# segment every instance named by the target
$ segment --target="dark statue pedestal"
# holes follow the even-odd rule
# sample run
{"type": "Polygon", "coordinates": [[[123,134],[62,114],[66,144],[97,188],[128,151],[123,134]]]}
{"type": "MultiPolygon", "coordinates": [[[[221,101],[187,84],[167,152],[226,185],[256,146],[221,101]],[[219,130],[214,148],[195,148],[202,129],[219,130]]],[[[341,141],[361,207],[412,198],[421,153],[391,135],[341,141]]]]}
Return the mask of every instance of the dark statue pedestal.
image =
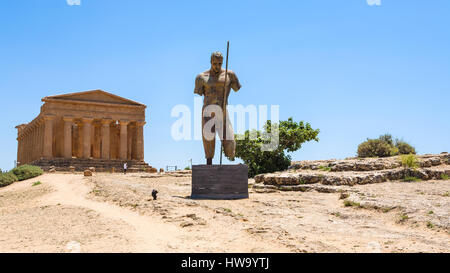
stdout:
{"type": "Polygon", "coordinates": [[[225,199],[242,199],[249,198],[248,187],[248,165],[238,164],[240,165],[192,165],[192,188],[191,199],[214,199],[218,200],[225,199]]]}

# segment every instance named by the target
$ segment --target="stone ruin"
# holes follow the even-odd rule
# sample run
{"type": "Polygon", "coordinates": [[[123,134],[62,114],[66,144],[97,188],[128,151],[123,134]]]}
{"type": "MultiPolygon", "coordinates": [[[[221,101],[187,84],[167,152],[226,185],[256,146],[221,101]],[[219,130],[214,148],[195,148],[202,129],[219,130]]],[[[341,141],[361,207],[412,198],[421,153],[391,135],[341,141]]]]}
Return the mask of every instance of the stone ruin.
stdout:
{"type": "Polygon", "coordinates": [[[38,116],[29,123],[16,126],[18,143],[17,158],[18,165],[28,164],[38,166],[47,171],[74,171],[82,171],[95,165],[97,172],[109,172],[112,168],[123,169],[123,163],[128,162],[128,172],[136,172],[149,167],[144,160],[144,145],[145,105],[101,90],[87,91],[46,97],[42,99],[44,103],[38,116]]]}

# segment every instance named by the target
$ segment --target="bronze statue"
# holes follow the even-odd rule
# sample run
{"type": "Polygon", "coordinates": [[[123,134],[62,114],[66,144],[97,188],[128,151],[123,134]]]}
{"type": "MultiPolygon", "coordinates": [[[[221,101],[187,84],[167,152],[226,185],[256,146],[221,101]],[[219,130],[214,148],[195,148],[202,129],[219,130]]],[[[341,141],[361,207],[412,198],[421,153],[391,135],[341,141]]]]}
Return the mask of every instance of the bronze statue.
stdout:
{"type": "Polygon", "coordinates": [[[228,114],[225,110],[226,122],[226,129],[224,132],[223,127],[224,119],[218,119],[215,121],[218,128],[212,125],[211,132],[215,136],[211,139],[205,138],[205,125],[210,119],[214,118],[214,114],[210,116],[205,116],[204,114],[205,108],[211,105],[215,105],[226,110],[226,106],[228,103],[228,98],[231,88],[236,92],[241,88],[241,86],[237,77],[233,71],[226,69],[227,70],[222,69],[223,59],[222,53],[218,52],[214,52],[211,56],[211,68],[205,72],[201,73],[196,77],[194,93],[199,95],[204,96],[204,100],[202,114],[202,129],[203,143],[205,152],[205,156],[207,160],[207,165],[212,165],[212,160],[214,156],[215,148],[215,140],[216,128],[219,134],[226,157],[234,160],[236,145],[234,139],[233,129],[229,120],[228,114]]]}

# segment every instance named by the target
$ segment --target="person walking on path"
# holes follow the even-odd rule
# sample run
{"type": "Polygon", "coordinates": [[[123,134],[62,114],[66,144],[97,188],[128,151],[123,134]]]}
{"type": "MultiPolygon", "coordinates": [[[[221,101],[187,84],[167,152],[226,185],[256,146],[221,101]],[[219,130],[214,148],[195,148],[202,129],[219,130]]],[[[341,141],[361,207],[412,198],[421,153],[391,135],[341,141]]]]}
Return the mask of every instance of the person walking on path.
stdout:
{"type": "Polygon", "coordinates": [[[124,174],[128,173],[127,172],[127,162],[125,162],[123,167],[124,171],[124,174]]]}

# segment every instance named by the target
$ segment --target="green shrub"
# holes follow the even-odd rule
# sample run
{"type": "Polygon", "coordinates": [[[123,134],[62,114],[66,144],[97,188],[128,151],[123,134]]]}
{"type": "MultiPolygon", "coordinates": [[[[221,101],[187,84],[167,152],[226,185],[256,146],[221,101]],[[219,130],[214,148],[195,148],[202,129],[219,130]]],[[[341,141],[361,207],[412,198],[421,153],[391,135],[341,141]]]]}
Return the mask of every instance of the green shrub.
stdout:
{"type": "Polygon", "coordinates": [[[414,154],[409,154],[407,155],[402,155],[401,158],[401,163],[403,167],[411,168],[415,168],[419,167],[419,165],[418,160],[414,154]]]}
{"type": "Polygon", "coordinates": [[[325,166],[319,166],[319,170],[324,171],[329,171],[327,172],[331,171],[331,167],[325,166]]]}
{"type": "Polygon", "coordinates": [[[17,177],[19,181],[21,181],[26,180],[31,178],[36,177],[43,174],[43,170],[39,167],[30,165],[22,165],[22,166],[15,168],[12,171],[17,177]]]}
{"type": "Polygon", "coordinates": [[[395,142],[390,134],[381,135],[378,139],[369,139],[358,146],[358,157],[383,157],[394,156],[400,154],[415,154],[416,152],[414,147],[404,141],[396,139],[395,142]]]}
{"type": "Polygon", "coordinates": [[[402,222],[403,222],[409,219],[409,216],[405,214],[401,214],[400,217],[399,221],[402,222]]]}
{"type": "Polygon", "coordinates": [[[9,172],[5,173],[0,173],[0,187],[4,187],[9,185],[13,183],[14,182],[18,181],[17,175],[16,177],[14,174],[15,173],[9,172]]]}
{"type": "Polygon", "coordinates": [[[190,170],[192,169],[188,166],[183,169],[185,170],[190,170]]]}
{"type": "Polygon", "coordinates": [[[368,139],[368,140],[362,143],[358,146],[358,157],[363,157],[361,158],[370,157],[388,157],[394,155],[395,155],[395,151],[393,148],[395,147],[390,146],[388,143],[383,140],[379,139],[368,139]]]}
{"type": "Polygon", "coordinates": [[[398,150],[398,154],[416,154],[415,148],[409,144],[405,142],[400,140],[396,140],[396,141],[395,145],[398,150]]]}
{"type": "Polygon", "coordinates": [[[446,174],[441,174],[441,179],[445,180],[449,180],[449,176],[446,174]]]}
{"type": "Polygon", "coordinates": [[[344,202],[344,206],[347,207],[353,206],[356,207],[361,207],[360,203],[352,201],[346,200],[344,202]]]}
{"type": "Polygon", "coordinates": [[[402,180],[405,182],[418,182],[422,181],[421,179],[416,177],[411,176],[407,176],[402,180]]]}

